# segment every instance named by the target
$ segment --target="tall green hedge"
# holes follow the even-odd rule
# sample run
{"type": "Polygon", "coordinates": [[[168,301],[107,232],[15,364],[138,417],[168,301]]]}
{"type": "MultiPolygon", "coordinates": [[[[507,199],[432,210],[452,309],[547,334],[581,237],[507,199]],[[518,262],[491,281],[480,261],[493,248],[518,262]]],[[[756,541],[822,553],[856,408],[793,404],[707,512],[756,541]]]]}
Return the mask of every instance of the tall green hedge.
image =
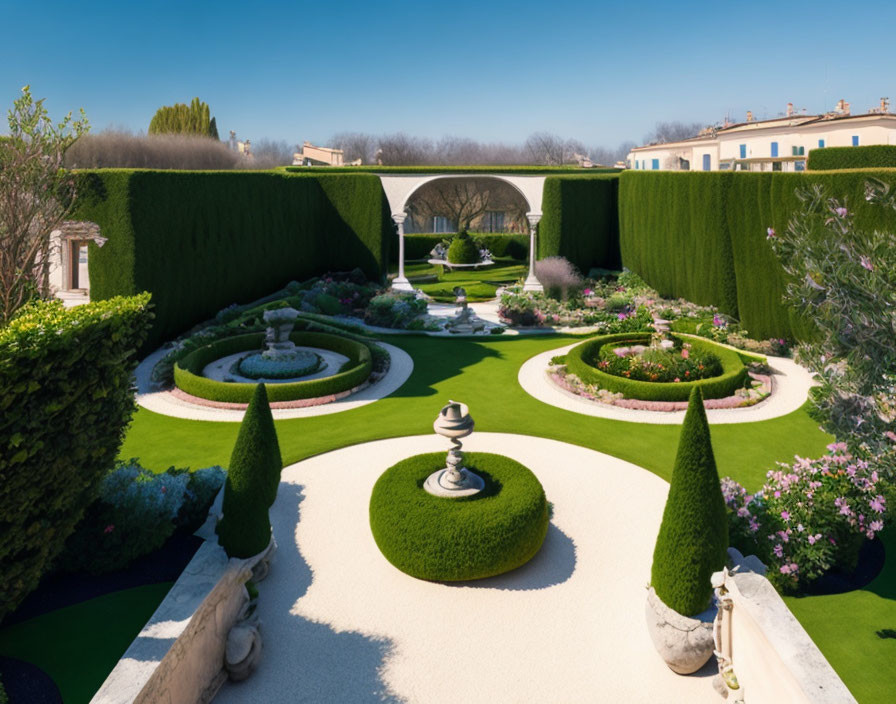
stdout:
{"type": "Polygon", "coordinates": [[[896,217],[866,206],[863,187],[870,176],[896,184],[896,171],[833,171],[822,173],[626,172],[620,178],[620,244],[623,264],[640,275],[663,295],[685,298],[694,302],[717,306],[723,312],[738,318],[753,336],[796,338],[806,335],[806,327],[795,311],[788,310],[782,303],[784,273],[766,238],[769,227],[782,232],[801,205],[795,194],[798,187],[820,182],[828,187],[832,195],[846,198],[848,207],[856,213],[857,221],[871,227],[895,227],[896,217]]]}
{"type": "Polygon", "coordinates": [[[619,175],[604,175],[549,176],[545,179],[542,207],[543,215],[538,227],[538,258],[543,259],[550,256],[563,256],[585,274],[593,267],[620,269],[618,203],[619,175]]]}
{"type": "Polygon", "coordinates": [[[653,557],[651,583],[661,601],[676,612],[689,617],[698,615],[710,605],[712,593],[711,574],[723,567],[727,558],[728,530],[725,504],[721,490],[702,395],[698,387],[691,392],[689,404],[681,430],[679,444],[667,499],[653,557]]]}
{"type": "Polygon", "coordinates": [[[387,203],[378,178],[372,175],[292,175],[281,172],[200,172],[100,170],[82,173],[82,197],[75,218],[97,222],[108,241],[102,248],[90,244],[89,265],[92,298],[98,299],[145,290],[152,292],[157,318],[146,346],[155,345],[180,333],[229,304],[259,298],[292,280],[305,278],[331,270],[349,270],[359,266],[371,280],[380,280],[385,272],[393,229],[387,203]]]}
{"type": "Polygon", "coordinates": [[[896,145],[870,145],[866,146],[829,147],[810,150],[808,160],[808,169],[813,170],[832,170],[856,168],[864,169],[875,168],[896,168],[896,145]]]}
{"type": "Polygon", "coordinates": [[[0,331],[0,576],[0,620],[15,608],[39,581],[94,498],[103,475],[112,468],[134,407],[132,376],[136,362],[135,354],[151,324],[148,293],[129,298],[116,298],[64,310],[61,302],[36,304],[25,309],[0,331]]]}

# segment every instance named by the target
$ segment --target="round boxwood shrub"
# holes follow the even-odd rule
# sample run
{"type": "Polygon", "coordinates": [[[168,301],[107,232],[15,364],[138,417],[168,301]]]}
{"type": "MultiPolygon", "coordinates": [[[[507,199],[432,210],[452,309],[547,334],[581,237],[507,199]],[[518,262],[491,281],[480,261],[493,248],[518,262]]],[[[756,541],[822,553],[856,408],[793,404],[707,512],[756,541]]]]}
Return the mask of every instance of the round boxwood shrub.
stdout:
{"type": "Polygon", "coordinates": [[[455,264],[474,264],[480,262],[479,248],[466,231],[460,231],[453,239],[448,249],[447,258],[448,262],[455,264]]]}
{"type": "MultiPolygon", "coordinates": [[[[330,376],[311,380],[270,384],[267,390],[269,401],[275,402],[320,397],[347,391],[358,386],[369,378],[372,368],[372,350],[367,344],[336,335],[312,332],[298,332],[290,335],[290,340],[298,345],[327,349],[347,356],[349,360],[338,372],[330,376]]],[[[256,383],[229,382],[219,381],[202,376],[202,371],[209,363],[235,353],[262,349],[265,336],[263,332],[225,338],[210,343],[195,350],[177,362],[174,367],[174,384],[183,391],[197,397],[220,402],[248,403],[255,392],[256,383]]]]}
{"type": "Polygon", "coordinates": [[[649,345],[652,332],[640,333],[620,333],[593,338],[571,349],[566,356],[566,368],[584,382],[617,393],[622,393],[624,397],[653,401],[687,401],[693,388],[700,388],[704,398],[724,398],[732,395],[738,389],[744,386],[747,376],[747,369],[743,361],[765,361],[763,357],[741,352],[695,336],[672,335],[672,339],[688,342],[695,351],[714,354],[722,364],[722,373],[718,376],[691,382],[655,382],[634,380],[606,373],[594,366],[600,358],[601,348],[606,345],[623,343],[634,345],[649,345]]]}
{"type": "Polygon", "coordinates": [[[398,569],[417,578],[441,581],[463,581],[494,576],[516,568],[528,562],[539,550],[544,540],[549,522],[548,508],[543,488],[533,473],[521,464],[504,456],[485,453],[465,454],[465,466],[483,478],[486,486],[480,493],[469,497],[443,498],[429,494],[422,485],[430,474],[445,465],[446,453],[431,453],[411,457],[386,470],[373,487],[370,503],[370,524],[374,539],[384,556],[398,569]]]}
{"type": "Polygon", "coordinates": [[[710,433],[700,389],[695,387],[691,393],[687,412],[682,426],[677,454],[664,513],[654,552],[651,576],[651,583],[662,602],[684,616],[696,616],[709,606],[712,594],[711,575],[723,567],[727,558],[728,532],[726,510],[711,443],[710,433]]]}

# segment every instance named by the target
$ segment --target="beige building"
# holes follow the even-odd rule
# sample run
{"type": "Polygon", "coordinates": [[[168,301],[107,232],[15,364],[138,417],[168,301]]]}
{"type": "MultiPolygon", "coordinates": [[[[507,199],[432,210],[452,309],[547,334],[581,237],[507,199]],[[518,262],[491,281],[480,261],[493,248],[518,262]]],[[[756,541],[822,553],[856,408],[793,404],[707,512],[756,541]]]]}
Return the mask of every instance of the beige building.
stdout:
{"type": "Polygon", "coordinates": [[[824,147],[896,144],[896,114],[890,112],[888,99],[882,98],[879,106],[863,114],[851,114],[849,104],[841,100],[834,111],[821,115],[795,114],[792,104],[788,104],[785,116],[767,120],[754,120],[749,111],[745,122],[705,130],[696,137],[676,142],[648,145],[633,149],[628,155],[627,168],[638,170],[693,170],[804,171],[810,150],[824,147]]]}
{"type": "Polygon", "coordinates": [[[293,155],[293,165],[300,166],[344,166],[343,150],[316,146],[307,141],[303,143],[302,149],[293,155]]]}

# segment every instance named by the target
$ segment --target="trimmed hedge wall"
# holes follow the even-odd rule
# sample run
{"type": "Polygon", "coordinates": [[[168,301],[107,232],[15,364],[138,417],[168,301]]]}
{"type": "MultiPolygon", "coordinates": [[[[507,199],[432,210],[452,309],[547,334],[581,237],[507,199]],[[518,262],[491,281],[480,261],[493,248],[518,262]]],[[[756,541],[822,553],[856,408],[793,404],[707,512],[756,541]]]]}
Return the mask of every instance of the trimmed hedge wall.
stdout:
{"type": "Polygon", "coordinates": [[[807,165],[810,170],[832,170],[856,168],[862,169],[875,168],[891,168],[896,167],[896,145],[871,145],[867,146],[828,147],[810,150],[807,165]]]}
{"type": "Polygon", "coordinates": [[[349,270],[359,266],[371,280],[381,280],[385,272],[393,230],[385,195],[376,176],[366,174],[344,175],[291,175],[280,172],[205,172],[100,170],[81,172],[81,198],[74,218],[95,221],[108,241],[101,249],[90,243],[89,262],[92,298],[96,300],[146,290],[152,292],[157,318],[146,347],[174,337],[232,303],[259,298],[293,280],[302,280],[329,270],[349,270]]]}
{"type": "Polygon", "coordinates": [[[148,293],[130,298],[117,298],[64,310],[61,302],[46,302],[26,307],[0,331],[0,576],[0,619],[16,608],[25,596],[34,589],[97,494],[102,477],[112,468],[135,406],[132,383],[137,351],[152,321],[148,293]]]}
{"type": "Polygon", "coordinates": [[[618,194],[619,176],[614,175],[601,175],[553,176],[545,179],[542,208],[543,215],[538,228],[538,260],[553,256],[563,256],[571,262],[585,275],[593,267],[615,270],[621,267],[619,246],[618,194]]]}
{"type": "MultiPolygon", "coordinates": [[[[491,251],[495,257],[511,257],[515,259],[524,260],[528,258],[529,242],[529,235],[519,234],[484,233],[469,232],[470,236],[491,251]]],[[[452,238],[454,233],[413,233],[405,235],[405,252],[406,260],[423,259],[428,259],[430,251],[443,240],[452,238]]],[[[393,261],[397,262],[397,246],[391,250],[395,256],[393,261]]]]}
{"type": "Polygon", "coordinates": [[[754,338],[800,338],[808,335],[808,327],[781,302],[784,288],[784,273],[767,240],[767,227],[784,231],[791,216],[802,206],[794,193],[798,187],[818,183],[827,187],[833,197],[846,197],[847,205],[856,215],[856,222],[868,227],[896,227],[896,215],[866,206],[863,189],[869,176],[896,184],[896,171],[833,171],[822,173],[626,172],[620,176],[620,244],[623,264],[636,273],[665,296],[682,297],[700,304],[713,305],[738,319],[754,338]]]}
{"type": "Polygon", "coordinates": [[[442,166],[436,165],[402,166],[363,165],[361,166],[324,167],[285,166],[278,169],[290,173],[320,173],[323,169],[328,173],[355,173],[396,174],[436,174],[440,173],[461,174],[511,174],[534,175],[564,173],[585,175],[591,173],[618,173],[621,169],[609,167],[586,169],[576,166],[509,165],[505,166],[497,165],[442,166]]]}
{"type": "MultiPolygon", "coordinates": [[[[700,388],[706,399],[723,398],[733,395],[736,390],[743,387],[747,372],[742,355],[737,351],[698,337],[686,336],[687,342],[697,349],[714,354],[721,360],[723,372],[720,376],[688,382],[650,382],[628,379],[603,372],[590,364],[588,360],[595,359],[603,345],[619,342],[636,342],[642,344],[649,344],[651,333],[617,333],[591,339],[571,349],[566,355],[566,368],[584,382],[615,393],[621,393],[627,398],[655,401],[687,401],[693,388],[700,388]]],[[[748,355],[750,360],[754,359],[754,355],[748,355]]],[[[680,335],[672,335],[683,339],[680,335]]]]}
{"type": "Polygon", "coordinates": [[[545,538],[549,521],[549,512],[544,490],[538,479],[528,468],[505,456],[485,453],[465,453],[465,466],[483,478],[485,486],[479,494],[455,498],[438,497],[429,493],[422,487],[428,475],[445,466],[445,452],[412,456],[385,470],[373,487],[369,506],[370,528],[376,543],[383,555],[398,569],[420,579],[451,581],[479,579],[501,574],[525,564],[539,551],[545,538]]]}
{"type": "MultiPolygon", "coordinates": [[[[268,384],[267,389],[268,400],[277,402],[320,397],[352,389],[365,381],[370,375],[372,368],[371,350],[365,344],[339,336],[324,333],[300,332],[290,334],[290,339],[297,344],[331,350],[349,357],[345,370],[324,378],[293,382],[268,384]]],[[[206,365],[222,357],[241,352],[261,349],[265,338],[264,332],[225,338],[195,350],[174,365],[174,384],[183,391],[197,397],[220,402],[250,403],[258,382],[245,383],[221,382],[202,376],[202,371],[206,365]]]]}

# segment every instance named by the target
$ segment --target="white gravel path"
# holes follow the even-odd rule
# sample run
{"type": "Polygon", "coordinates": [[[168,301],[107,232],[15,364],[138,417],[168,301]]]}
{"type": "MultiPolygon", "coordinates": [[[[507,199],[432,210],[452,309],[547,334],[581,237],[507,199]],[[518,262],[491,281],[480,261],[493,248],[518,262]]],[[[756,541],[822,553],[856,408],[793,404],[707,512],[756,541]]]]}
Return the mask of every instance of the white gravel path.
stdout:
{"type": "MultiPolygon", "coordinates": [[[[377,341],[390,355],[390,367],[385,377],[364,389],[348,397],[327,404],[302,408],[272,409],[273,417],[279,420],[327,415],[355,409],[373,402],[391,394],[407,381],[413,370],[413,360],[406,352],[392,345],[377,341]]],[[[169,391],[155,391],[151,382],[151,372],[156,363],[166,355],[169,350],[161,349],[150,355],[139,364],[136,371],[137,389],[136,399],[138,404],[156,413],[184,419],[229,422],[240,422],[244,414],[244,410],[221,409],[194,404],[176,397],[169,391]]]]}
{"type": "MultiPolygon", "coordinates": [[[[567,410],[589,416],[649,424],[682,424],[686,411],[667,412],[631,409],[619,407],[588,400],[559,387],[547,375],[550,358],[564,354],[581,342],[577,342],[541,353],[527,360],[519,370],[518,381],[527,393],[542,402],[567,410]]],[[[753,406],[733,409],[707,409],[707,418],[711,424],[726,424],[762,421],[786,415],[800,408],[806,401],[810,390],[814,383],[810,373],[789,358],[767,356],[768,366],[776,372],[773,376],[774,391],[768,399],[753,406]]]]}
{"type": "Polygon", "coordinates": [[[508,434],[476,433],[463,443],[467,450],[503,453],[525,464],[539,477],[555,510],[543,550],[530,563],[508,575],[454,586],[417,580],[400,572],[380,555],[368,527],[368,502],[373,483],[385,469],[408,455],[448,449],[448,442],[435,436],[417,436],[366,443],[313,457],[284,469],[279,495],[270,515],[279,547],[270,576],[259,585],[264,654],[259,668],[246,683],[226,683],[214,701],[218,704],[254,702],[370,702],[567,704],[599,702],[717,704],[719,698],[711,686],[712,664],[690,678],[673,674],[658,657],[646,630],[644,610],[652,553],[668,487],[664,480],[634,465],[597,452],[551,440],[508,434]]]}

